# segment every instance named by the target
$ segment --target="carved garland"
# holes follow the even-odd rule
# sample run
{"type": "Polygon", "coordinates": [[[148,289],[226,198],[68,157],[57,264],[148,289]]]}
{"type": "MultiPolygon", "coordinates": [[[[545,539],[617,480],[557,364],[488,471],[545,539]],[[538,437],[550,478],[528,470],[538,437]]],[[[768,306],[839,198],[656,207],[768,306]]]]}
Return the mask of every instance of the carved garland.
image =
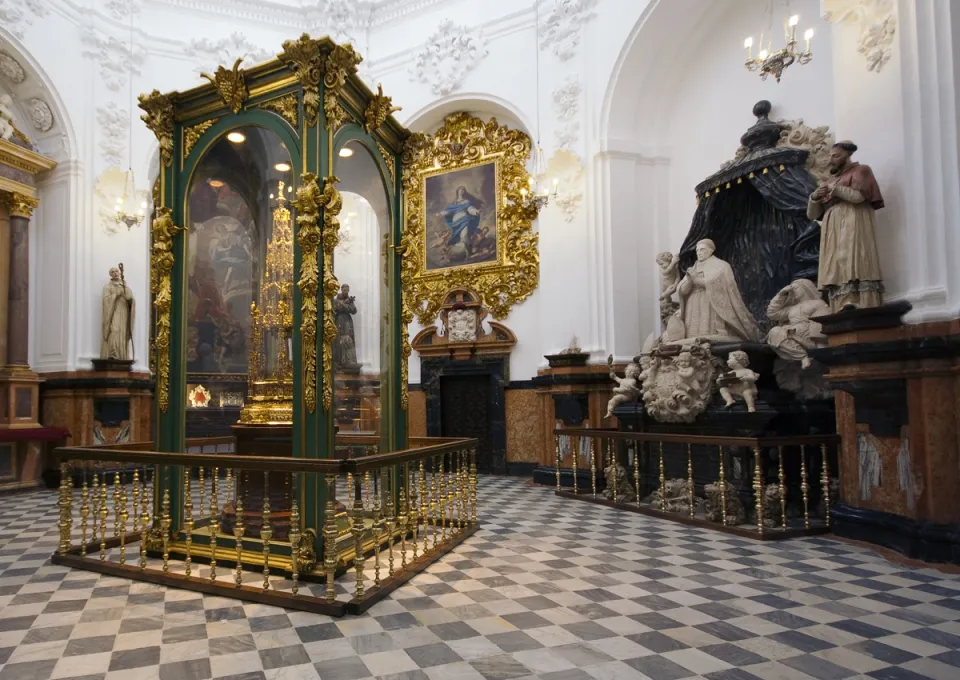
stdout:
{"type": "Polygon", "coordinates": [[[340,285],[333,272],[333,252],[339,240],[339,223],[338,216],[342,208],[342,199],[334,184],[340,180],[334,175],[324,178],[324,187],[319,203],[324,208],[321,240],[323,252],[323,307],[324,311],[323,326],[323,368],[322,401],[324,411],[329,412],[332,406],[332,383],[333,379],[332,344],[337,335],[332,300],[340,285]]]}
{"type": "Polygon", "coordinates": [[[169,405],[170,355],[171,322],[170,318],[172,293],[171,276],[174,265],[173,238],[184,229],[176,226],[171,217],[171,208],[159,207],[152,225],[153,243],[151,267],[156,273],[151,292],[153,296],[156,319],[157,377],[157,398],[161,412],[166,413],[169,405]]]}
{"type": "Polygon", "coordinates": [[[324,91],[323,102],[326,121],[325,125],[327,130],[335,132],[344,122],[348,118],[348,114],[339,101],[339,95],[345,85],[347,76],[356,72],[357,68],[362,59],[353,49],[350,44],[335,46],[326,57],[324,68],[324,91]]]}
{"type": "Polygon", "coordinates": [[[286,96],[265,102],[260,105],[261,109],[272,111],[285,119],[296,130],[298,127],[298,101],[296,95],[292,94],[286,96]]]}
{"type": "Polygon", "coordinates": [[[404,302],[423,324],[430,324],[438,313],[445,295],[453,288],[464,287],[473,289],[480,295],[482,303],[496,319],[503,319],[513,306],[528,298],[537,287],[539,278],[538,234],[533,233],[531,221],[537,216],[536,209],[522,207],[521,189],[528,187],[529,177],[525,167],[531,153],[531,140],[525,133],[502,126],[493,117],[487,123],[464,112],[447,115],[442,127],[432,137],[417,133],[407,139],[402,156],[402,178],[406,223],[401,248],[403,256],[401,268],[404,302]],[[426,267],[426,233],[425,175],[474,166],[495,160],[500,164],[496,189],[498,200],[497,238],[497,261],[466,267],[450,267],[429,271],[426,267]]]}
{"type": "Polygon", "coordinates": [[[172,102],[168,96],[161,93],[157,90],[153,90],[150,94],[141,94],[138,99],[140,108],[146,112],[140,117],[149,129],[154,133],[158,140],[162,163],[165,167],[172,163],[173,149],[174,108],[172,102]]]}
{"type": "Polygon", "coordinates": [[[219,121],[219,118],[214,118],[184,129],[183,146],[183,160],[187,158],[203,134],[219,121]]]}
{"type": "Polygon", "coordinates": [[[323,58],[319,41],[310,38],[308,33],[303,33],[298,40],[288,40],[283,43],[283,52],[279,53],[278,57],[293,68],[297,74],[303,91],[303,98],[304,114],[306,127],[311,127],[317,124],[320,103],[319,84],[322,76],[323,58]]]}
{"type": "Polygon", "coordinates": [[[306,173],[301,176],[301,184],[297,191],[297,196],[293,204],[297,211],[297,238],[301,248],[301,267],[298,285],[302,296],[301,345],[305,405],[309,413],[315,413],[317,400],[316,352],[317,324],[318,262],[317,250],[321,240],[321,234],[318,223],[319,219],[320,203],[323,199],[315,173],[306,173]]]}
{"type": "Polygon", "coordinates": [[[244,58],[240,57],[236,61],[231,71],[220,65],[217,69],[214,76],[208,73],[201,73],[202,77],[208,79],[215,87],[226,105],[234,114],[238,114],[249,94],[245,84],[243,71],[239,67],[244,58]]]}

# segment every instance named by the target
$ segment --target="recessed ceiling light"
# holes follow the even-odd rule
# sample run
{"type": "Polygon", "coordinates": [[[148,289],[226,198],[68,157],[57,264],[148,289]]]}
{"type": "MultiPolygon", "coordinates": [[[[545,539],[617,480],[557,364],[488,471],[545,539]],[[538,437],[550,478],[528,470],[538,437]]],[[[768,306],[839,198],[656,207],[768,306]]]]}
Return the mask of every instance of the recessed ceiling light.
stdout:
{"type": "Polygon", "coordinates": [[[290,171],[291,167],[288,163],[281,162],[274,165],[276,170],[282,172],[286,172],[290,171]]]}
{"type": "Polygon", "coordinates": [[[242,143],[246,140],[245,135],[239,132],[231,132],[227,134],[227,139],[231,142],[237,144],[242,143]]]}
{"type": "Polygon", "coordinates": [[[348,147],[343,147],[339,152],[339,156],[346,158],[350,157],[355,153],[352,149],[348,147]]]}

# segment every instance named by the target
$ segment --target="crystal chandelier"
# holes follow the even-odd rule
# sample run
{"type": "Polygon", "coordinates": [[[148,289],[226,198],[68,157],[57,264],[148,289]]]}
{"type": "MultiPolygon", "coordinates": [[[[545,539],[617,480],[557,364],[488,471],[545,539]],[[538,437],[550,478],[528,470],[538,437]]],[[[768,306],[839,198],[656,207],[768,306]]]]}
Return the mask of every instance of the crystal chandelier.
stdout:
{"type": "Polygon", "coordinates": [[[536,85],[537,141],[533,159],[534,163],[533,172],[529,179],[529,188],[521,188],[521,205],[525,208],[531,208],[538,212],[548,205],[550,199],[556,197],[557,193],[558,179],[551,181],[546,177],[546,165],[540,141],[540,99],[539,76],[539,2],[535,2],[535,40],[536,62],[536,85]]]}
{"type": "MultiPolygon", "coordinates": [[[[768,5],[767,42],[764,46],[764,34],[761,30],[759,45],[759,51],[754,58],[753,53],[753,37],[748,37],[744,42],[744,46],[747,51],[746,69],[751,72],[759,71],[762,80],[766,80],[769,75],[773,75],[775,79],[779,84],[784,70],[795,62],[804,65],[810,62],[812,58],[810,44],[814,34],[813,29],[809,29],[804,33],[805,45],[804,51],[798,53],[796,35],[799,15],[790,15],[784,25],[786,45],[782,48],[774,51],[772,47],[771,29],[773,9],[771,0],[768,5]]],[[[787,7],[789,15],[789,1],[787,7]]]]}
{"type": "Polygon", "coordinates": [[[137,203],[135,178],[132,168],[132,148],[133,140],[132,127],[133,105],[133,12],[130,13],[129,74],[128,104],[129,108],[128,123],[129,128],[128,151],[128,169],[125,174],[124,186],[122,195],[117,198],[115,209],[115,220],[118,225],[124,225],[129,229],[136,225],[140,226],[145,216],[146,203],[142,201],[138,207],[137,203]]]}

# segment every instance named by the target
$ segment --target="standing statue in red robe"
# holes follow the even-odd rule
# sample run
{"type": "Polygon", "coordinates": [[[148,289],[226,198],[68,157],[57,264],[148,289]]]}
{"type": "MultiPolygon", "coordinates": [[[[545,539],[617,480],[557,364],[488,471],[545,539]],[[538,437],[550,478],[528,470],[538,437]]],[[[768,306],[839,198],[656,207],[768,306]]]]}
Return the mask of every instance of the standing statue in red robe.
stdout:
{"type": "Polygon", "coordinates": [[[864,308],[880,306],[882,302],[883,287],[875,231],[875,211],[885,206],[876,180],[870,167],[850,160],[857,147],[852,141],[841,141],[833,146],[830,158],[831,179],[821,183],[809,198],[807,214],[810,219],[822,220],[818,288],[826,294],[831,312],[838,312],[847,307],[864,308]]]}

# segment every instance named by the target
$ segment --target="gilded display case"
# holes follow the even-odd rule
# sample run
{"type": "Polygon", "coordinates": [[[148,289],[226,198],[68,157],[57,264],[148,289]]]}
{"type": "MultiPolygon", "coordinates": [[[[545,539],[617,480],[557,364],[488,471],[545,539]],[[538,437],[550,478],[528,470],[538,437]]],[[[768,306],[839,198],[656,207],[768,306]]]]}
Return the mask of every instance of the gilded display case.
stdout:
{"type": "MultiPolygon", "coordinates": [[[[381,89],[374,93],[355,74],[361,58],[352,47],[305,35],[285,42],[276,57],[266,63],[221,65],[204,77],[210,82],[183,92],[141,94],[142,117],[159,141],[161,162],[151,230],[152,364],[156,380],[155,450],[185,452],[188,422],[200,423],[189,436],[221,433],[201,431],[227,421],[238,453],[312,459],[352,455],[334,442],[337,431],[355,433],[368,455],[406,448],[406,384],[401,378],[406,343],[400,298],[401,149],[409,134],[391,115],[396,109],[381,89]]],[[[266,489],[261,481],[240,478],[246,537],[256,541],[260,527],[265,495],[271,506],[274,538],[285,538],[292,497],[296,498],[305,533],[315,554],[322,554],[320,531],[324,524],[325,485],[318,474],[304,473],[266,489]]],[[[180,470],[160,471],[170,479],[172,526],[180,526],[184,479],[180,470]]],[[[233,534],[236,507],[221,508],[221,531],[233,534]]]]}

